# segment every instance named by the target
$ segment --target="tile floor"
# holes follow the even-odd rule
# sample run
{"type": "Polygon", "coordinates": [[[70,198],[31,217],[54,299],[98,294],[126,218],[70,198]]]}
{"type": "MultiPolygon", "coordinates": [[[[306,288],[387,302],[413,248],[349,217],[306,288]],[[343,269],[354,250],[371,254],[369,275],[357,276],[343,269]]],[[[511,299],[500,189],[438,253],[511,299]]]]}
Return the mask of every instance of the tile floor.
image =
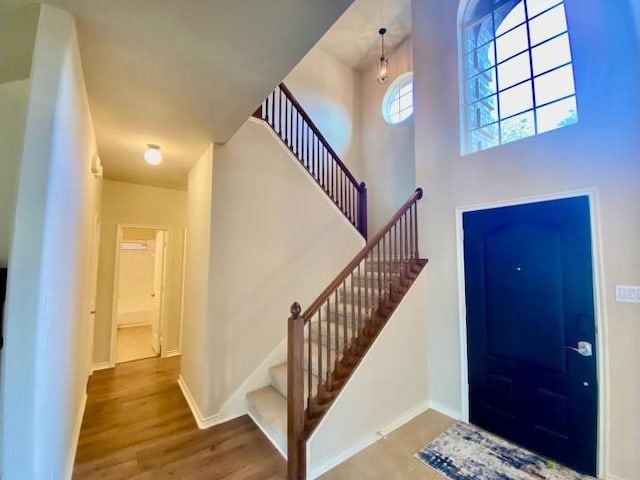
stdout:
{"type": "Polygon", "coordinates": [[[117,329],[116,363],[120,363],[158,356],[151,347],[151,325],[141,325],[143,326],[121,327],[117,329]]]}
{"type": "Polygon", "coordinates": [[[428,410],[393,432],[320,477],[321,480],[353,480],[357,479],[378,480],[442,480],[446,478],[414,458],[413,454],[452,425],[456,421],[433,410],[428,410]]]}

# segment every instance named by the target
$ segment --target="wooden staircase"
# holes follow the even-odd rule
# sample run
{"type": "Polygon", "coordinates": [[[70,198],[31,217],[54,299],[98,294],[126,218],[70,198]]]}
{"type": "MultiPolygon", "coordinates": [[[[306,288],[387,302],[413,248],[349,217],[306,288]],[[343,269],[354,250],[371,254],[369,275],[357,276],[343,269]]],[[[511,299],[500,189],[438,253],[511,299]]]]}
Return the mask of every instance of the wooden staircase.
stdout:
{"type": "Polygon", "coordinates": [[[410,288],[427,262],[418,255],[417,201],[422,197],[422,190],[418,188],[381,231],[377,233],[336,278],[304,312],[297,302],[292,305],[288,328],[288,361],[270,368],[271,385],[247,394],[248,412],[288,459],[288,478],[298,480],[306,479],[306,442],[320,422],[410,288]]]}

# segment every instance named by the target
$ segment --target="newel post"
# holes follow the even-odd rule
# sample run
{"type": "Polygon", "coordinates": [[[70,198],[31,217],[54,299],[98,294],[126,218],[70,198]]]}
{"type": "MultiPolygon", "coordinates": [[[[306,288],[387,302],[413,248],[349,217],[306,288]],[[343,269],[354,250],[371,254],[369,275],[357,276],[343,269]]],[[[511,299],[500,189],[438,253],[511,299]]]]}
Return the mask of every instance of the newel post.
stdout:
{"type": "Polygon", "coordinates": [[[291,307],[291,315],[288,321],[288,335],[287,404],[288,413],[287,420],[288,444],[287,448],[288,454],[288,480],[306,480],[306,446],[303,439],[304,417],[304,318],[300,316],[301,310],[299,303],[295,302],[291,307]]]}
{"type": "Polygon", "coordinates": [[[366,241],[367,237],[367,191],[365,182],[361,182],[359,186],[359,195],[358,218],[358,230],[363,236],[366,241]]]}

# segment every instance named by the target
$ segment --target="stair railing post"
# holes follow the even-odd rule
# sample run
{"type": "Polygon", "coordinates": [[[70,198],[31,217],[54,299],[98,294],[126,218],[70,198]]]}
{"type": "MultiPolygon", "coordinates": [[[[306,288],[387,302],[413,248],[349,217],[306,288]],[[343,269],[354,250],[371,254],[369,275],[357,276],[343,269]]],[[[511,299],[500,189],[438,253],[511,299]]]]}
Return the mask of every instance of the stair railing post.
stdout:
{"type": "Polygon", "coordinates": [[[288,459],[288,480],[306,480],[306,447],[303,439],[304,417],[304,318],[300,316],[301,310],[299,303],[295,302],[291,307],[291,315],[288,321],[288,339],[287,398],[287,425],[288,439],[287,443],[288,459]]]}
{"type": "Polygon", "coordinates": [[[358,230],[366,240],[367,238],[367,190],[365,182],[361,182],[358,189],[359,193],[358,218],[358,230]]]}

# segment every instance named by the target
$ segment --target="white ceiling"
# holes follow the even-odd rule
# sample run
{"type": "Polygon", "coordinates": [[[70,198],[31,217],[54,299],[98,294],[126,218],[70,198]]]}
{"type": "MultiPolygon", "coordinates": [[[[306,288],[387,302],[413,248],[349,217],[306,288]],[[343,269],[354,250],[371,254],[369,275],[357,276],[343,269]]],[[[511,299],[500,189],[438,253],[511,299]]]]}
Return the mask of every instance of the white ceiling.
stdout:
{"type": "MultiPolygon", "coordinates": [[[[185,188],[188,171],[211,141],[224,142],[239,128],[271,90],[283,79],[353,1],[345,0],[48,0],[52,4],[76,14],[84,73],[97,137],[99,154],[104,165],[106,178],[167,187],[185,188]],[[148,142],[162,146],[164,161],[159,167],[150,167],[142,161],[142,152],[148,142]]],[[[30,3],[34,0],[0,0],[0,5],[17,5],[30,3]]]]}
{"type": "Polygon", "coordinates": [[[317,46],[358,71],[362,71],[374,64],[380,55],[380,37],[377,31],[382,27],[388,28],[385,37],[385,50],[390,51],[411,34],[411,0],[356,0],[320,40],[317,46]]]}

